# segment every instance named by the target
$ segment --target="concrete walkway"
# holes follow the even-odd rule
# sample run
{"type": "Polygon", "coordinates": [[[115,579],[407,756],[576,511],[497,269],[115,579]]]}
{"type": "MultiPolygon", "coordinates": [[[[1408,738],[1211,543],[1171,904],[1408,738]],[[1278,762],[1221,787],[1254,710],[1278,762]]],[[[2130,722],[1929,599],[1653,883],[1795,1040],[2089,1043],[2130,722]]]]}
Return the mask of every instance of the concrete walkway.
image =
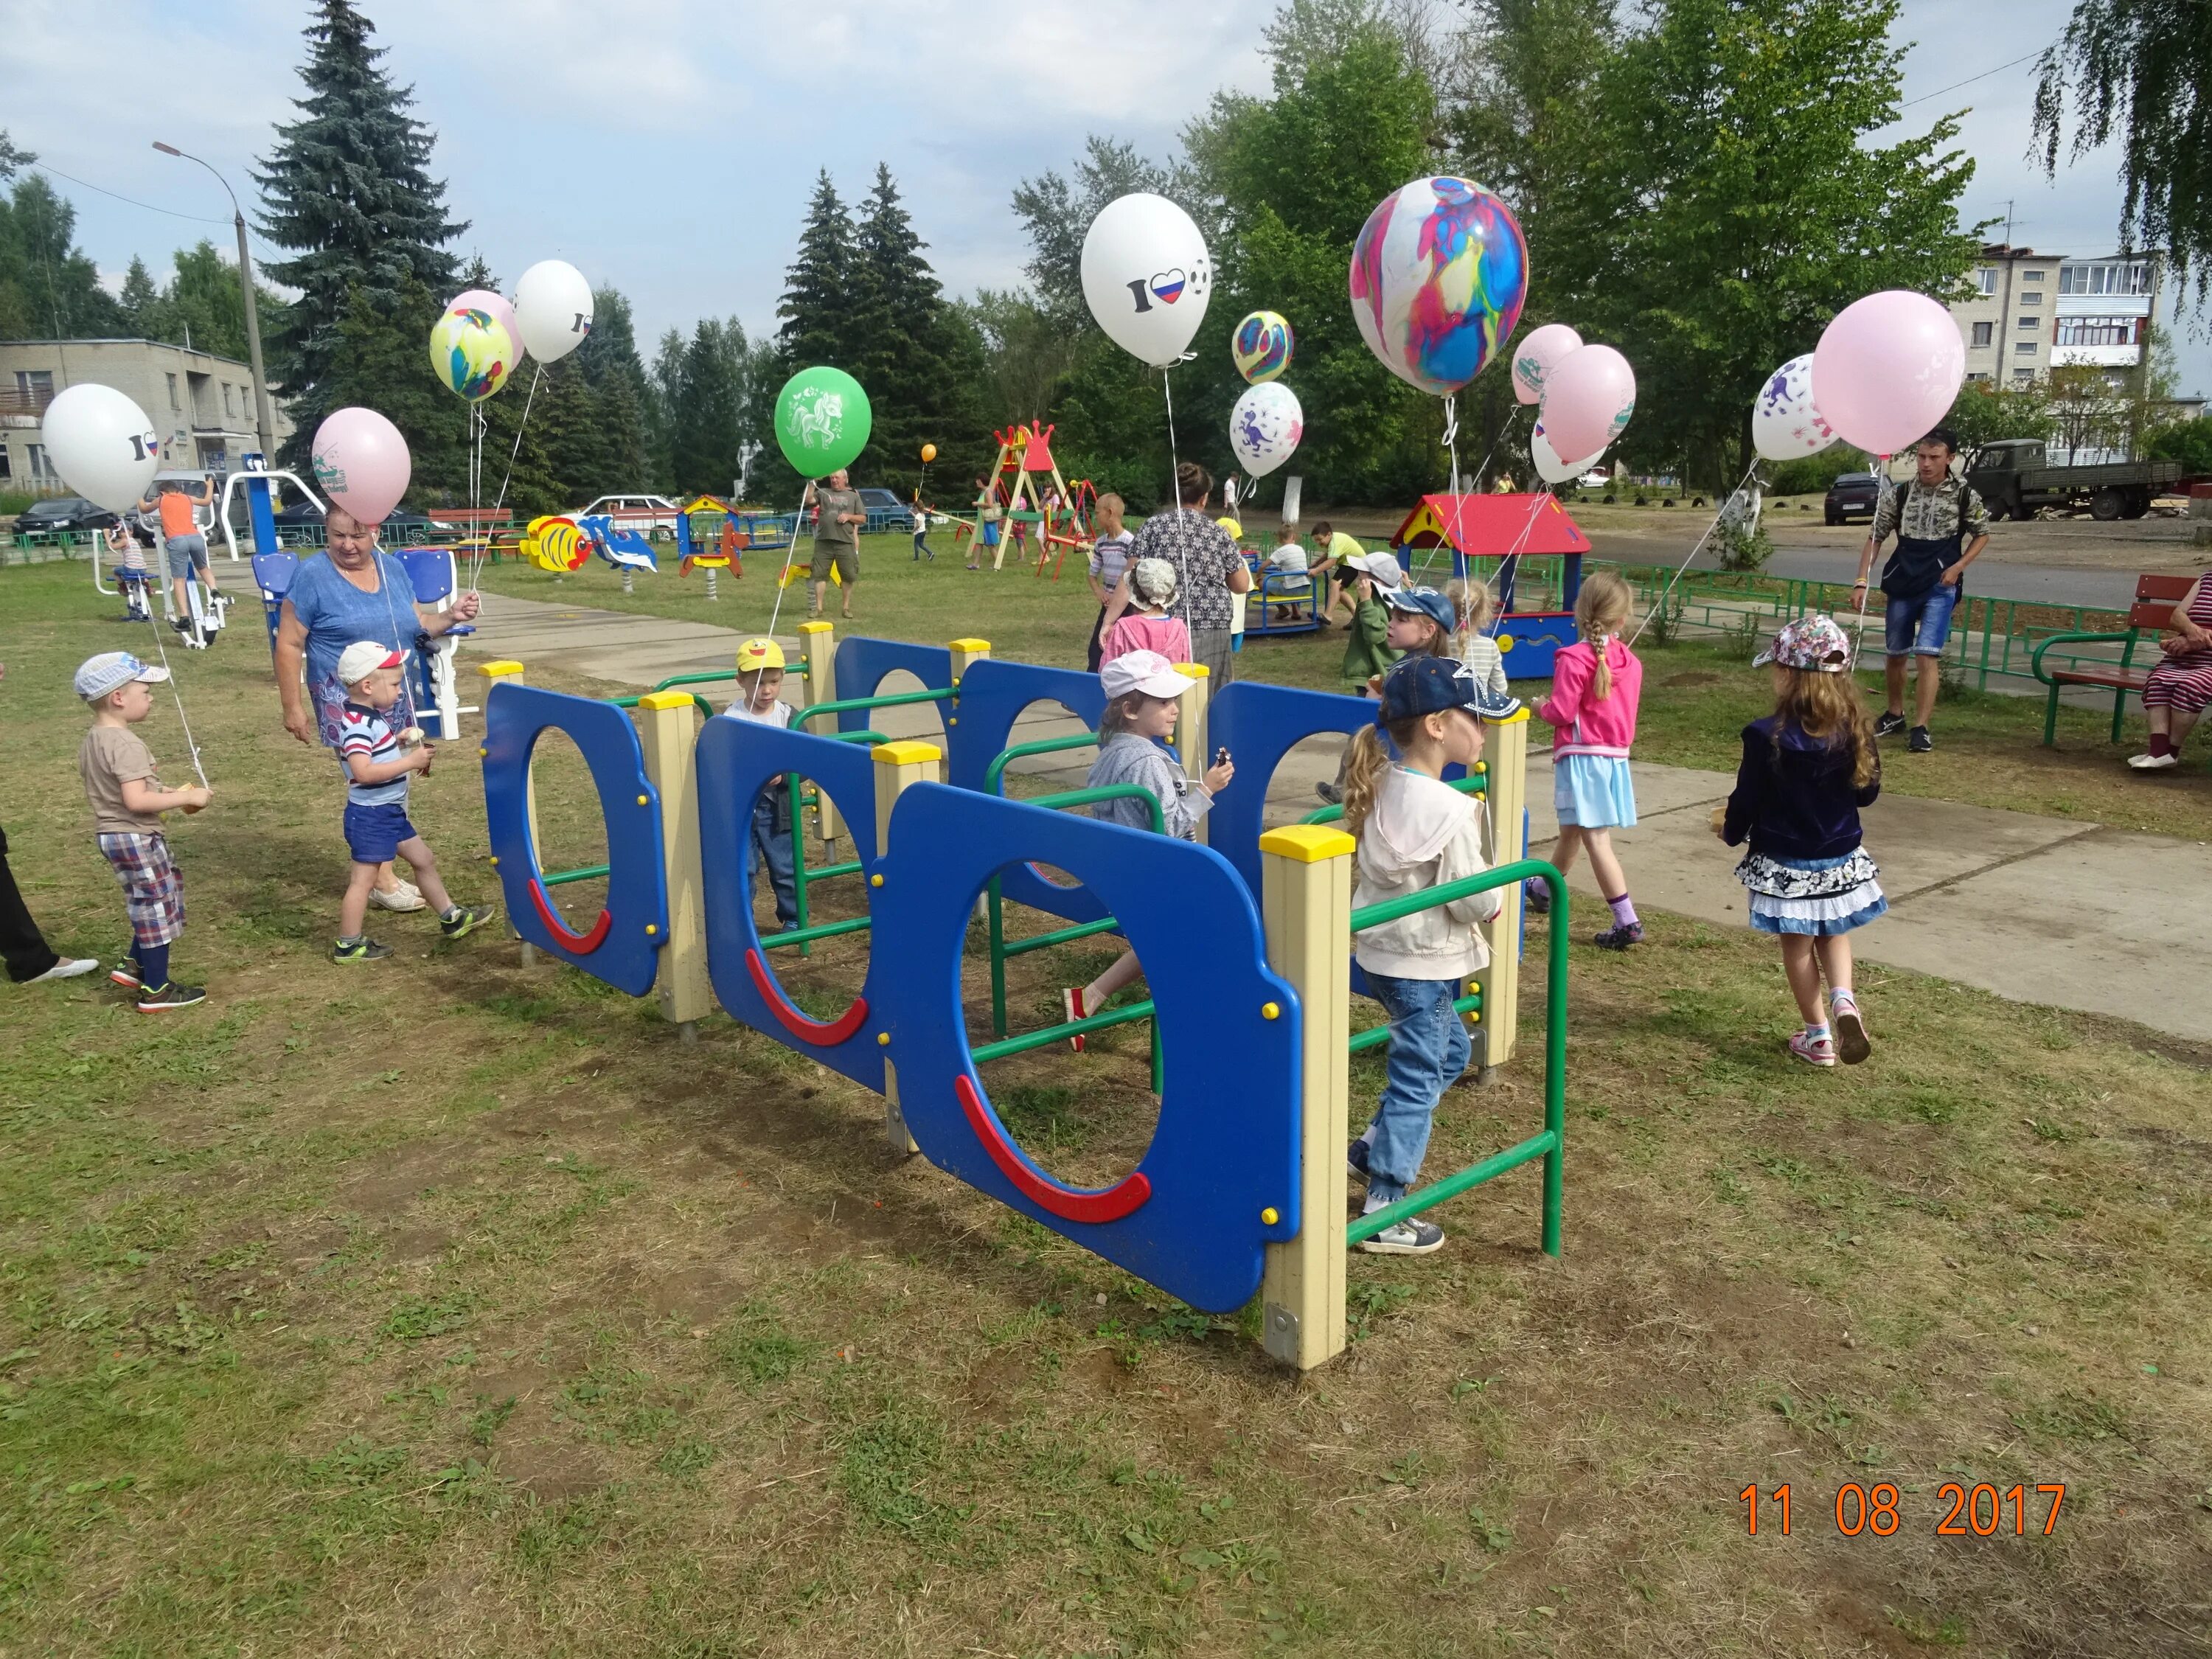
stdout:
{"type": "MultiPolygon", "coordinates": [[[[1853,936],[1858,958],[1946,977],[2021,1000],[2120,1017],[2183,1038],[2212,1042],[2212,859],[2205,842],[2107,829],[2101,825],[1891,794],[1866,812],[1867,845],[1881,866],[1892,913],[1853,936]]],[[[730,667],[738,631],[702,624],[489,595],[483,625],[464,650],[644,688],[671,676],[730,667]]],[[[1711,836],[1709,817],[1733,786],[1731,774],[1638,763],[1635,773],[1642,821],[1613,838],[1639,903],[1725,926],[1745,926],[1745,893],[1731,874],[1737,855],[1711,836]]],[[[1310,740],[1287,757],[1271,781],[1269,820],[1287,823],[1315,809],[1314,783],[1334,775],[1340,739],[1310,740]]],[[[1534,755],[1528,785],[1531,847],[1540,856],[1556,832],[1547,757],[1534,755]]],[[[880,710],[872,723],[889,736],[942,737],[933,704],[880,710]]],[[[1078,750],[1021,769],[1048,784],[1079,785],[1091,756],[1078,750]]],[[[1072,716],[1038,707],[1017,726],[1017,742],[1081,730],[1072,716]]],[[[1596,892],[1585,863],[1571,876],[1577,892],[1591,894],[1575,926],[1595,931],[1596,892]]]]}

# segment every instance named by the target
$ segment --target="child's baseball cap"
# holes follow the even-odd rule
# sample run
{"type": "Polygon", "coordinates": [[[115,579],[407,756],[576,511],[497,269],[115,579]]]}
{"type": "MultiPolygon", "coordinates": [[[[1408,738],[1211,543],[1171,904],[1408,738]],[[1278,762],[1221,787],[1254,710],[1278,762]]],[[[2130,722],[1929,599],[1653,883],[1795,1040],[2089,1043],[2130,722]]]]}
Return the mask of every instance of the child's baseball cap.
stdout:
{"type": "Polygon", "coordinates": [[[788,666],[780,645],[773,639],[766,636],[744,639],[737,648],[736,668],[740,674],[785,670],[788,666]]]}
{"type": "Polygon", "coordinates": [[[1459,626],[1455,608],[1449,596],[1432,587],[1402,585],[1388,591],[1384,602],[1389,610],[1426,616],[1447,634],[1453,631],[1459,626]]]}
{"type": "Polygon", "coordinates": [[[1396,588],[1404,579],[1404,570],[1396,556],[1385,549],[1349,557],[1346,562],[1351,568],[1368,575],[1386,588],[1396,588]]]}
{"type": "Polygon", "coordinates": [[[1497,696],[1462,663],[1449,658],[1420,657],[1405,659],[1384,674],[1376,723],[1385,726],[1457,708],[1492,721],[1508,719],[1522,708],[1520,699],[1497,696]]]}
{"type": "Polygon", "coordinates": [[[82,663],[74,675],[73,687],[76,696],[88,702],[96,702],[133,681],[156,684],[172,678],[167,668],[149,665],[128,652],[112,652],[98,654],[82,663]]]}
{"type": "Polygon", "coordinates": [[[338,659],[336,674],[342,686],[351,688],[378,670],[401,666],[404,659],[400,652],[378,641],[358,641],[345,647],[338,659]]]}
{"type": "Polygon", "coordinates": [[[1779,629],[1768,647],[1752,659],[1753,667],[1776,663],[1789,668],[1826,673],[1844,672],[1850,663],[1850,647],[1843,629],[1831,617],[1817,613],[1796,619],[1779,629]]]}
{"type": "Polygon", "coordinates": [[[1101,672],[1102,688],[1109,699],[1116,699],[1134,692],[1164,700],[1179,700],[1191,683],[1160,653],[1140,649],[1127,653],[1105,664],[1101,672]]]}

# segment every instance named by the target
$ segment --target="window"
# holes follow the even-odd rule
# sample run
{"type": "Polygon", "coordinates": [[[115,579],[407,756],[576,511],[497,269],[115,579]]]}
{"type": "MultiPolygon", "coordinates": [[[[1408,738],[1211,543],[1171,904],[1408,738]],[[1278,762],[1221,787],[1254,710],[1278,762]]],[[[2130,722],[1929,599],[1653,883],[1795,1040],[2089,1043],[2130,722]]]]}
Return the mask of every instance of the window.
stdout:
{"type": "Polygon", "coordinates": [[[2042,295],[2041,292],[2024,291],[2019,295],[2019,303],[2024,306],[2039,305],[2042,295]]]}
{"type": "Polygon", "coordinates": [[[2022,273],[2022,279],[2025,283],[2039,284],[2045,281],[2046,274],[2044,270],[2029,270],[2022,273]]]}
{"type": "Polygon", "coordinates": [[[1967,382],[1985,382],[1992,379],[1989,372],[1969,372],[1966,377],[1967,382]]]}
{"type": "Polygon", "coordinates": [[[1988,322],[1978,322],[1972,325],[1972,345],[1976,348],[1987,348],[1993,343],[1994,324],[1988,322]]]}
{"type": "Polygon", "coordinates": [[[50,370],[19,370],[15,373],[18,393],[25,397],[42,396],[51,398],[53,393],[53,372],[50,370]]]}
{"type": "Polygon", "coordinates": [[[1974,274],[1974,280],[1980,293],[1985,295],[1995,295],[1996,284],[1996,271],[1991,267],[1982,267],[1977,269],[1974,274]]]}
{"type": "Polygon", "coordinates": [[[226,416],[234,416],[235,413],[235,404],[234,396],[234,388],[232,383],[223,382],[222,386],[224,410],[226,416]]]}
{"type": "Polygon", "coordinates": [[[2024,316],[2017,319],[2016,328],[2024,331],[2038,331],[2040,325],[2039,318],[2032,316],[2024,316]]]}
{"type": "Polygon", "coordinates": [[[2148,261],[2087,264],[2061,267],[2061,294],[2148,295],[2152,290],[2152,270],[2148,261]]]}
{"type": "Polygon", "coordinates": [[[46,461],[45,447],[38,443],[26,446],[30,478],[41,479],[54,476],[50,471],[46,461]]]}
{"type": "Polygon", "coordinates": [[[2140,319],[2105,317],[2062,317],[2057,319],[2057,343],[2069,345],[2130,345],[2137,343],[2140,319]]]}
{"type": "Polygon", "coordinates": [[[173,372],[166,374],[170,407],[173,410],[181,409],[178,376],[173,372]]]}
{"type": "Polygon", "coordinates": [[[2034,378],[2033,370],[2022,368],[2014,370],[2014,383],[2016,386],[2025,386],[2032,385],[2034,378]]]}
{"type": "Polygon", "coordinates": [[[12,476],[12,453],[4,443],[0,443],[0,479],[7,479],[12,476]]]}
{"type": "Polygon", "coordinates": [[[2015,347],[2015,355],[2022,356],[2033,356],[2039,349],[2039,343],[2035,341],[2020,341],[2015,347]]]}

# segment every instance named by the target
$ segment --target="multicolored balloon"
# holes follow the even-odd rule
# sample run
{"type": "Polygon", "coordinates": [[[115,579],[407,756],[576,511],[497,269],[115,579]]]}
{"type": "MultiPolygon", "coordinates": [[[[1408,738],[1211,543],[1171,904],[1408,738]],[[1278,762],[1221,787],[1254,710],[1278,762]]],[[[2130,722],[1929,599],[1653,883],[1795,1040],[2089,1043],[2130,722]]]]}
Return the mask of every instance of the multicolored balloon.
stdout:
{"type": "Polygon", "coordinates": [[[491,313],[479,308],[461,308],[447,312],[433,327],[429,338],[429,359],[434,373],[448,388],[474,404],[495,393],[504,384],[516,360],[515,344],[503,323],[491,313]]]}
{"type": "Polygon", "coordinates": [[[1276,380],[1288,369],[1294,352],[1295,340],[1291,325],[1279,313],[1261,309],[1244,317],[1232,337],[1231,354],[1236,366],[1246,382],[1258,386],[1276,380]]]}
{"type": "Polygon", "coordinates": [[[1511,212],[1497,195],[1462,178],[1438,176],[1413,180],[1380,203],[1368,218],[1355,244],[1347,284],[1355,321],[1366,344],[1392,373],[1426,392],[1449,395],[1472,380],[1512,333],[1526,296],[1528,267],[1525,238],[1511,212]]]}
{"type": "Polygon", "coordinates": [[[1807,353],[1788,361],[1768,377],[1754,402],[1751,416],[1754,450],[1761,458],[1778,462],[1803,458],[1825,449],[1836,441],[1836,434],[1814,404],[1812,392],[1813,353],[1807,353]]]}
{"type": "Polygon", "coordinates": [[[1255,477],[1265,476],[1285,462],[1295,451],[1304,434],[1303,410],[1294,392],[1279,382],[1271,381],[1254,386],[1239,397],[1229,422],[1231,445],[1241,467],[1255,477]]]}
{"type": "Polygon", "coordinates": [[[456,295],[444,308],[449,313],[457,310],[477,310],[489,313],[505,328],[514,349],[513,356],[518,362],[526,348],[514,306],[501,295],[486,289],[472,289],[456,295]]]}

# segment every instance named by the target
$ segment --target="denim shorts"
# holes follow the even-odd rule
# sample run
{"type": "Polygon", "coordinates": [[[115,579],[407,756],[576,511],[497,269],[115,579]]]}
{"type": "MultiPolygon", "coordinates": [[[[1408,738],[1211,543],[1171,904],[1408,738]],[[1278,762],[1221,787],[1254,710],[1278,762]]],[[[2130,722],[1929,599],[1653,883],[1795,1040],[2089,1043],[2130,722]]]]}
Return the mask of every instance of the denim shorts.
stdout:
{"type": "Polygon", "coordinates": [[[177,580],[188,580],[195,568],[204,575],[208,569],[209,557],[206,539],[203,535],[196,533],[167,538],[165,544],[165,559],[169,576],[177,580]]]}
{"type": "Polygon", "coordinates": [[[1959,584],[1940,582],[1925,593],[1909,599],[1888,599],[1885,623],[1886,653],[1892,658],[1909,655],[1939,656],[1944,648],[1960,591],[1959,584]]]}
{"type": "Polygon", "coordinates": [[[350,857],[356,863],[380,864],[392,860],[401,843],[416,838],[419,834],[408,817],[404,805],[400,801],[367,805],[349,801],[344,811],[343,828],[350,857]]]}

